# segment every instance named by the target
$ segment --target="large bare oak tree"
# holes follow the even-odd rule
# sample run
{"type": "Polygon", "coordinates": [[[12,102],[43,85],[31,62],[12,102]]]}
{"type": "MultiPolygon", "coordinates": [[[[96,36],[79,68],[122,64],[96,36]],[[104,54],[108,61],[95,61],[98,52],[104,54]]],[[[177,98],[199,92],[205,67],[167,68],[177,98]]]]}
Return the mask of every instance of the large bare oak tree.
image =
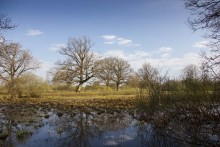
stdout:
{"type": "Polygon", "coordinates": [[[9,43],[3,42],[5,43],[0,44],[0,51],[1,49],[0,56],[0,79],[8,85],[9,91],[12,95],[13,97],[15,94],[15,88],[16,80],[24,73],[28,71],[33,70],[39,68],[39,62],[33,58],[33,57],[29,51],[27,50],[22,50],[20,45],[17,43],[9,43]]]}
{"type": "Polygon", "coordinates": [[[66,47],[61,48],[60,53],[61,54],[67,57],[66,60],[57,62],[57,77],[54,77],[63,80],[68,80],[67,82],[74,84],[77,84],[76,91],[80,92],[82,86],[93,77],[94,77],[95,63],[95,57],[93,53],[91,51],[93,44],[90,39],[86,37],[81,37],[83,38],[71,38],[69,39],[66,47]]]}

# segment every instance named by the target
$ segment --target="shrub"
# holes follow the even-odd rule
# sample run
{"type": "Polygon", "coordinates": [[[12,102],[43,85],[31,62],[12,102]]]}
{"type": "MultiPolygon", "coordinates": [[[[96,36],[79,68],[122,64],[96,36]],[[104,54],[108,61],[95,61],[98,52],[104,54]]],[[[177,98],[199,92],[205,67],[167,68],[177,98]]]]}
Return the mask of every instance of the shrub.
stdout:
{"type": "Polygon", "coordinates": [[[18,97],[32,97],[37,98],[41,96],[44,91],[50,90],[50,86],[39,77],[31,73],[29,73],[22,75],[16,82],[16,86],[18,97]]]}

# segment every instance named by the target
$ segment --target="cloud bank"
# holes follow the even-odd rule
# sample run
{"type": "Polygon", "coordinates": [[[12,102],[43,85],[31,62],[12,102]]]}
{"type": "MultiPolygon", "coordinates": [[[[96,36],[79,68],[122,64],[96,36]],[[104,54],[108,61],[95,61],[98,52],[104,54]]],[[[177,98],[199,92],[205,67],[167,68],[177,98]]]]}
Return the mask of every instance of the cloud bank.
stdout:
{"type": "Polygon", "coordinates": [[[169,47],[163,48],[165,47],[161,47],[155,52],[150,52],[142,50],[137,50],[130,52],[124,52],[126,51],[116,49],[110,50],[102,54],[100,54],[104,57],[109,57],[114,56],[122,58],[126,60],[130,63],[132,68],[136,71],[140,68],[141,68],[144,63],[150,63],[152,66],[164,69],[164,70],[168,70],[171,77],[175,77],[178,76],[181,70],[182,69],[186,66],[190,64],[194,64],[198,66],[200,65],[202,59],[198,53],[190,52],[186,53],[179,57],[173,57],[170,53],[173,49],[169,47]]]}

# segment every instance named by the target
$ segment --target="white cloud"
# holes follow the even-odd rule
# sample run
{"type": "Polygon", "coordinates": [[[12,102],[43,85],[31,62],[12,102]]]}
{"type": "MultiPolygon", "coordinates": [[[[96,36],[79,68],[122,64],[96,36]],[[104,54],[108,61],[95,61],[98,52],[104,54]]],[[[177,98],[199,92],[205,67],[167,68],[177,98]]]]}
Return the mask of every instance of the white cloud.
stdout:
{"type": "Polygon", "coordinates": [[[205,40],[204,41],[196,42],[193,46],[193,47],[200,48],[206,48],[209,43],[209,41],[205,40]]]}
{"type": "Polygon", "coordinates": [[[128,45],[132,44],[132,40],[127,39],[123,38],[117,38],[118,41],[117,44],[122,45],[128,45]]]}
{"type": "Polygon", "coordinates": [[[151,54],[145,51],[139,50],[137,50],[131,53],[125,53],[124,51],[120,50],[110,50],[112,51],[108,51],[102,54],[100,54],[101,56],[106,57],[117,57],[122,58],[129,61],[136,61],[142,59],[151,58],[151,54]]]}
{"type": "Polygon", "coordinates": [[[138,58],[139,58],[142,57],[140,58],[147,57],[151,57],[151,54],[148,52],[140,50],[136,50],[138,51],[135,51],[134,55],[138,58]]]}
{"type": "Polygon", "coordinates": [[[162,66],[166,66],[172,69],[172,68],[177,69],[181,69],[185,67],[187,65],[192,64],[199,65],[199,64],[201,60],[199,54],[191,52],[189,53],[184,54],[182,57],[176,57],[164,59],[157,59],[161,61],[160,64],[162,66]]]}
{"type": "Polygon", "coordinates": [[[157,52],[162,53],[168,53],[172,51],[173,49],[170,47],[163,47],[159,48],[159,51],[157,52]]]}
{"type": "Polygon", "coordinates": [[[150,58],[152,58],[152,55],[149,53],[145,51],[139,50],[137,50],[132,53],[124,55],[129,62],[132,62],[144,60],[150,58]]]}
{"type": "Polygon", "coordinates": [[[112,51],[108,51],[103,54],[102,55],[102,56],[107,57],[117,57],[125,59],[126,57],[123,51],[119,50],[110,50],[112,51]]]}
{"type": "Polygon", "coordinates": [[[114,44],[116,42],[112,41],[108,41],[104,42],[104,44],[114,44]]]}
{"type": "Polygon", "coordinates": [[[125,52],[122,50],[111,50],[113,51],[108,51],[100,55],[104,56],[102,57],[107,57],[114,56],[122,58],[126,60],[130,63],[132,68],[136,71],[140,68],[141,68],[144,63],[150,63],[152,66],[161,68],[165,70],[169,70],[169,74],[172,78],[173,76],[177,77],[180,73],[181,69],[183,69],[186,65],[193,64],[199,66],[201,62],[201,58],[200,58],[199,54],[192,52],[187,53],[180,57],[174,57],[170,55],[172,54],[166,53],[159,55],[155,52],[149,52],[141,50],[137,50],[132,52],[125,52]]]}
{"type": "Polygon", "coordinates": [[[44,34],[45,33],[39,30],[35,30],[31,29],[29,30],[28,31],[26,35],[31,36],[36,36],[44,34]]]}
{"type": "Polygon", "coordinates": [[[192,52],[188,53],[187,53],[180,57],[176,57],[158,58],[151,58],[147,60],[147,61],[155,67],[160,67],[166,70],[169,70],[169,75],[172,76],[176,77],[179,76],[181,70],[186,66],[190,64],[193,64],[199,66],[200,62],[201,64],[201,59],[199,55],[199,54],[192,52]]]}
{"type": "Polygon", "coordinates": [[[108,40],[113,40],[117,38],[117,36],[113,35],[105,35],[101,36],[103,39],[108,40]]]}
{"type": "Polygon", "coordinates": [[[105,44],[110,44],[108,45],[116,44],[122,46],[120,45],[125,46],[134,46],[138,47],[142,45],[138,44],[134,44],[132,40],[126,38],[118,37],[115,35],[104,35],[99,37],[103,38],[105,40],[104,43],[105,44]]]}
{"type": "Polygon", "coordinates": [[[142,45],[140,44],[132,44],[134,43],[130,44],[130,46],[134,46],[139,47],[142,45]]]}
{"type": "Polygon", "coordinates": [[[51,51],[59,51],[61,48],[67,46],[64,44],[56,44],[52,45],[49,49],[51,51]]]}
{"type": "Polygon", "coordinates": [[[164,53],[166,54],[162,54],[161,57],[162,58],[169,58],[170,56],[170,54],[168,53],[164,53]]]}

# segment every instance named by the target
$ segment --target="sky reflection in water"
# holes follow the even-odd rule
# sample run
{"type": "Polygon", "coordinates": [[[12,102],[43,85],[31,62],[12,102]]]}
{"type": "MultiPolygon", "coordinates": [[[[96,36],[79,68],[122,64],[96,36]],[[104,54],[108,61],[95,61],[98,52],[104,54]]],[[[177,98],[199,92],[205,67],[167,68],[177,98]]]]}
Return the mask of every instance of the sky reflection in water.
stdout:
{"type": "MultiPolygon", "coordinates": [[[[184,145],[180,142],[178,142],[169,138],[165,138],[158,135],[153,131],[153,127],[149,124],[138,121],[133,118],[129,113],[125,111],[110,113],[86,112],[86,113],[81,110],[77,110],[72,113],[65,113],[60,116],[57,114],[57,110],[54,110],[47,112],[49,118],[45,117],[45,112],[38,111],[30,117],[39,120],[39,121],[29,123],[23,122],[21,120],[16,123],[12,124],[11,131],[12,135],[7,137],[4,143],[4,145],[8,146],[12,144],[18,147],[28,146],[33,147],[45,146],[49,147],[64,146],[175,146],[179,146],[184,145]],[[22,139],[17,139],[16,134],[17,130],[27,130],[32,132],[34,134],[26,136],[22,139]],[[38,116],[41,119],[37,119],[38,116]]],[[[25,115],[20,115],[20,117],[25,117],[25,115]]],[[[13,121],[16,121],[15,118],[12,118],[13,121]]]]}

